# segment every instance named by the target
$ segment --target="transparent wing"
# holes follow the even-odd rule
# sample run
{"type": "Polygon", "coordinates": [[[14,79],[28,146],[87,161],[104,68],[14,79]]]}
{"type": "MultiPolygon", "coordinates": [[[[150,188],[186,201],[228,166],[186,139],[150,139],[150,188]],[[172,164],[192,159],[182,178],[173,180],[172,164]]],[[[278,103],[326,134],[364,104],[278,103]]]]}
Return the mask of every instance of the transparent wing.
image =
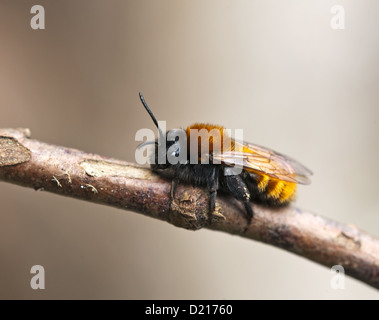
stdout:
{"type": "Polygon", "coordinates": [[[213,159],[221,162],[227,165],[233,165],[241,167],[247,171],[254,173],[263,173],[267,175],[280,180],[304,184],[308,184],[311,182],[310,177],[312,173],[310,170],[295,160],[289,157],[267,148],[250,143],[245,142],[241,143],[233,140],[233,146],[231,151],[226,151],[212,154],[213,159]]]}

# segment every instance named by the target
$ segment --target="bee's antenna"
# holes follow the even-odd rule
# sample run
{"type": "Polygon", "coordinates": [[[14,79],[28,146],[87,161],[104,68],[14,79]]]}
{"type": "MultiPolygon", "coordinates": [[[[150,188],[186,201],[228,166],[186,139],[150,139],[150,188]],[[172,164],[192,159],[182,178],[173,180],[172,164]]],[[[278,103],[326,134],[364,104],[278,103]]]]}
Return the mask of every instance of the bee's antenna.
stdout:
{"type": "Polygon", "coordinates": [[[149,114],[157,128],[159,129],[157,120],[145,101],[144,96],[143,98],[142,92],[139,92],[139,96],[142,103],[146,110],[149,114]]]}
{"type": "Polygon", "coordinates": [[[158,123],[154,115],[150,109],[145,101],[144,96],[143,98],[142,92],[139,92],[139,96],[142,103],[146,110],[149,114],[153,121],[155,125],[158,129],[159,133],[161,139],[164,139],[164,137],[163,133],[158,125],[158,123]]]}
{"type": "Polygon", "coordinates": [[[140,149],[145,146],[151,144],[159,144],[155,141],[147,141],[145,142],[144,142],[137,146],[137,149],[140,149]]]}

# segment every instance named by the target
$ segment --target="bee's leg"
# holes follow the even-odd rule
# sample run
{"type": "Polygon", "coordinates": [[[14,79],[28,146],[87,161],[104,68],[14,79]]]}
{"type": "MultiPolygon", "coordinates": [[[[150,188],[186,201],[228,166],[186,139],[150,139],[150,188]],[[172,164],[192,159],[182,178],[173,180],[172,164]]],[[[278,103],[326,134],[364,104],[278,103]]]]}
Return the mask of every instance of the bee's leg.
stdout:
{"type": "Polygon", "coordinates": [[[211,221],[212,215],[215,210],[216,206],[216,201],[218,186],[218,174],[216,174],[216,168],[212,168],[212,170],[207,182],[207,185],[210,199],[209,200],[209,213],[210,223],[211,221]]]}
{"type": "Polygon", "coordinates": [[[225,183],[227,188],[234,197],[235,198],[243,202],[247,215],[249,225],[253,216],[253,212],[250,201],[250,192],[243,179],[239,174],[233,174],[232,169],[228,168],[224,168],[224,177],[225,183]]]}
{"type": "Polygon", "coordinates": [[[178,183],[178,180],[175,176],[172,181],[170,192],[170,197],[172,201],[174,199],[175,191],[176,188],[178,183]]]}
{"type": "Polygon", "coordinates": [[[172,211],[172,207],[175,196],[175,190],[179,181],[180,180],[176,177],[175,176],[172,180],[172,182],[170,192],[170,211],[172,211]]]}
{"type": "Polygon", "coordinates": [[[170,211],[172,211],[172,206],[174,202],[175,198],[175,191],[177,184],[178,186],[179,179],[176,177],[174,177],[171,182],[170,199],[170,211]]]}

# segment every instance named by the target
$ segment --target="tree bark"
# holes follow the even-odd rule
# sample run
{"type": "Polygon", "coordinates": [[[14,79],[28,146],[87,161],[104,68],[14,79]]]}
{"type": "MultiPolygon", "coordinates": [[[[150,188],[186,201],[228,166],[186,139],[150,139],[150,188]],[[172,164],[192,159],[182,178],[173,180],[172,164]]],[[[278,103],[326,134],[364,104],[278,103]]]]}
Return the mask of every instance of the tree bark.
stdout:
{"type": "Polygon", "coordinates": [[[195,230],[205,227],[214,230],[222,231],[276,246],[331,268],[334,264],[343,266],[345,273],[374,287],[379,289],[379,240],[351,225],[345,225],[291,206],[279,209],[273,209],[252,204],[255,214],[251,224],[247,224],[244,208],[239,202],[227,195],[218,195],[217,200],[217,210],[211,217],[208,212],[209,202],[208,192],[204,189],[181,184],[176,189],[174,200],[170,200],[171,181],[162,178],[146,168],[122,161],[73,149],[47,144],[30,138],[30,131],[26,129],[0,129],[0,180],[24,186],[112,206],[133,211],[168,222],[178,227],[195,230]]]}

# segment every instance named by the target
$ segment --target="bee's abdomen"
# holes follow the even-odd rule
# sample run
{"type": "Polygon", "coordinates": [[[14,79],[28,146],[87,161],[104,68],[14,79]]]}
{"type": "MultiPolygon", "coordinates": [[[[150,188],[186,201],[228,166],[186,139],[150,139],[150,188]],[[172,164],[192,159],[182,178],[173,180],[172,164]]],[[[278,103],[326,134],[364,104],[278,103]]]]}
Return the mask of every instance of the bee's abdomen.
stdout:
{"type": "Polygon", "coordinates": [[[259,203],[275,206],[280,206],[285,205],[291,202],[294,198],[296,194],[296,183],[275,179],[272,178],[266,175],[255,175],[251,176],[248,182],[248,186],[252,194],[252,200],[259,203]]]}

